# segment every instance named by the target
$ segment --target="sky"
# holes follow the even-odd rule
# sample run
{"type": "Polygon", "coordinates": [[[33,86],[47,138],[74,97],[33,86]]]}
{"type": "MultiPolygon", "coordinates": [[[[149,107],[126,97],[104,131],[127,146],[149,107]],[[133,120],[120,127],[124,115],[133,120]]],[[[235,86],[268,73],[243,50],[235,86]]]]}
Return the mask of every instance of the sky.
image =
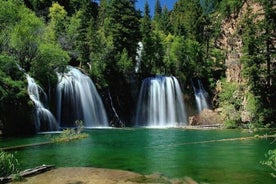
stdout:
{"type": "MultiPolygon", "coordinates": [[[[140,9],[142,11],[144,10],[145,2],[148,1],[150,8],[151,14],[152,16],[154,12],[154,8],[156,1],[157,0],[137,0],[136,5],[137,9],[140,9]]],[[[177,0],[160,0],[160,3],[162,7],[166,5],[169,10],[172,10],[174,6],[174,5],[177,0]]]]}

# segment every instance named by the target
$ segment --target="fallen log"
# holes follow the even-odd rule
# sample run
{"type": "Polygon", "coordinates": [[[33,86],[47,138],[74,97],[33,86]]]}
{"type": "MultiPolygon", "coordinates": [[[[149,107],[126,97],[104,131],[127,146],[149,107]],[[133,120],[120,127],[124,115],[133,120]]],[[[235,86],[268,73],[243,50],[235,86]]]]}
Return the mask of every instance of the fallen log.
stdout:
{"type": "Polygon", "coordinates": [[[229,138],[220,139],[214,140],[210,140],[194,142],[186,142],[177,144],[165,145],[160,145],[148,147],[148,148],[159,147],[165,146],[168,147],[175,147],[187,145],[202,144],[211,143],[220,142],[237,141],[251,140],[256,139],[261,139],[274,138],[276,141],[276,135],[254,135],[256,136],[245,137],[229,138]]]}
{"type": "Polygon", "coordinates": [[[209,125],[198,125],[195,127],[204,128],[221,128],[222,126],[222,124],[211,124],[209,125]]]}
{"type": "Polygon", "coordinates": [[[21,172],[20,171],[20,176],[23,177],[30,176],[35,174],[39,174],[39,173],[47,171],[55,167],[53,166],[55,165],[42,165],[31,169],[27,169],[21,172]]]}
{"type": "MultiPolygon", "coordinates": [[[[34,168],[28,169],[25,170],[20,172],[19,175],[21,177],[26,177],[42,173],[43,172],[49,171],[50,170],[54,168],[56,166],[52,165],[40,165],[42,166],[38,166],[34,168]]],[[[6,183],[11,181],[14,177],[15,176],[11,175],[7,177],[0,177],[0,183],[6,183]]]]}
{"type": "Polygon", "coordinates": [[[54,142],[50,142],[51,141],[47,142],[43,142],[39,143],[28,144],[15,146],[5,147],[0,148],[0,150],[5,151],[16,150],[28,147],[39,146],[44,145],[51,144],[54,142]]]}

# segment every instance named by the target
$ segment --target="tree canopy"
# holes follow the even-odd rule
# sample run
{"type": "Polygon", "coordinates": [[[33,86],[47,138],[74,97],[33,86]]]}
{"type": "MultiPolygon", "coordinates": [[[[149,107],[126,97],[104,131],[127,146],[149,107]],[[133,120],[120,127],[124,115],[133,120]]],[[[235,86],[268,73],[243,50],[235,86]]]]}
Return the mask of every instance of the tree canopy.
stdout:
{"type": "MultiPolygon", "coordinates": [[[[189,95],[193,94],[190,81],[194,78],[202,78],[209,87],[210,96],[218,96],[221,105],[236,108],[236,104],[228,98],[227,94],[217,95],[215,88],[217,80],[225,81],[225,59],[228,53],[220,47],[219,42],[222,35],[221,22],[237,18],[244,2],[239,0],[178,0],[171,11],[156,0],[154,9],[150,10],[148,2],[145,3],[143,14],[135,8],[135,1],[123,0],[80,1],[74,0],[61,1],[31,0],[0,0],[0,108],[0,122],[6,125],[8,121],[5,110],[8,103],[11,107],[18,103],[22,106],[28,101],[26,93],[26,81],[24,77],[24,72],[32,75],[43,88],[53,92],[57,80],[56,71],[64,69],[67,64],[80,67],[91,77],[102,94],[106,105],[110,105],[107,99],[109,93],[119,114],[123,120],[130,122],[130,117],[133,112],[140,82],[143,78],[155,75],[174,75],[179,79],[184,92],[189,95]],[[136,61],[139,42],[142,46],[140,62],[136,61]],[[139,70],[134,70],[138,63],[139,70]],[[150,17],[152,10],[154,16],[150,17]]],[[[250,99],[255,99],[253,105],[259,116],[255,119],[262,124],[270,122],[275,125],[275,100],[276,96],[275,49],[275,7],[272,0],[255,0],[262,8],[261,14],[262,18],[255,19],[257,15],[251,11],[244,17],[239,26],[243,44],[241,62],[243,66],[243,76],[250,89],[250,99]]],[[[226,89],[232,89],[234,85],[223,81],[226,89]]]]}

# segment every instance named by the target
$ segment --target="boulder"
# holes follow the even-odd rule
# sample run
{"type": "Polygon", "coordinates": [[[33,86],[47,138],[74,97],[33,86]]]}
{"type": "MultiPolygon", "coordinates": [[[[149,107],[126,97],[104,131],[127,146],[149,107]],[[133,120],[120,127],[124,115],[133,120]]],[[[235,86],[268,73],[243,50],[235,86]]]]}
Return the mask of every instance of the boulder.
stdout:
{"type": "Polygon", "coordinates": [[[189,125],[195,126],[196,125],[213,125],[222,124],[222,118],[219,113],[220,112],[208,109],[204,109],[200,114],[193,116],[192,115],[189,119],[189,125]]]}

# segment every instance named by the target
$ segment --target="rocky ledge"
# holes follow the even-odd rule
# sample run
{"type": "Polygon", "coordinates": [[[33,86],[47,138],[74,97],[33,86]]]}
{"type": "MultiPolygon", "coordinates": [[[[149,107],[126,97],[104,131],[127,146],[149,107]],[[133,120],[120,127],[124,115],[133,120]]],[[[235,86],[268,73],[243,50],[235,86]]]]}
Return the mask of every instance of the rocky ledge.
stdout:
{"type": "Polygon", "coordinates": [[[220,115],[218,110],[216,110],[204,109],[201,113],[193,116],[189,117],[189,125],[192,126],[202,126],[211,127],[215,126],[216,127],[220,127],[223,121],[221,116],[220,115]]]}

